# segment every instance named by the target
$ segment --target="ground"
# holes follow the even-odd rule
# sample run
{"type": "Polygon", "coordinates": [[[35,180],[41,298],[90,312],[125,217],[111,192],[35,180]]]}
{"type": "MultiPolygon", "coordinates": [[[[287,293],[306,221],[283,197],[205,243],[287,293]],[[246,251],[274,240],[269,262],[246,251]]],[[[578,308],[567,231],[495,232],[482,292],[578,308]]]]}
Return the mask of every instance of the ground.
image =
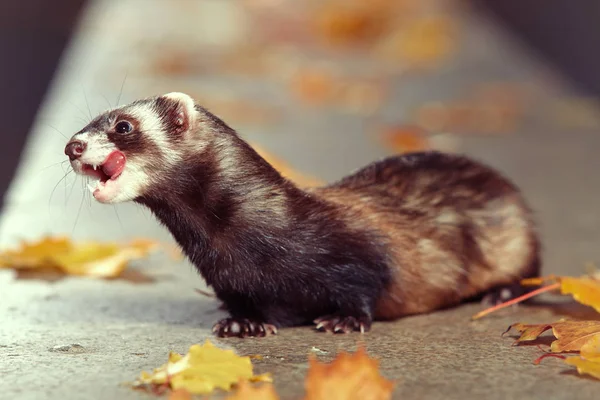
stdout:
{"type": "MultiPolygon", "coordinates": [[[[178,91],[246,99],[280,107],[278,121],[262,124],[240,118],[231,123],[243,136],[278,155],[303,172],[329,182],[391,151],[376,140],[369,121],[375,118],[378,124],[406,124],[419,103],[462,99],[474,85],[487,82],[516,83],[528,88],[528,108],[509,133],[495,134],[448,132],[430,139],[439,148],[467,153],[496,167],[520,185],[536,213],[543,241],[543,273],[583,274],[586,263],[600,260],[600,215],[597,211],[599,157],[598,112],[572,108],[574,92],[552,70],[518,45],[489,20],[465,10],[455,12],[463,24],[462,51],[439,72],[389,78],[389,96],[374,116],[299,105],[280,87],[261,78],[224,76],[217,73],[165,73],[157,77],[144,50],[154,46],[154,54],[218,42],[239,40],[243,17],[231,2],[205,1],[197,13],[190,12],[191,2],[175,1],[179,8],[137,1],[97,1],[89,8],[37,120],[0,220],[1,246],[10,246],[22,238],[35,239],[44,234],[68,234],[77,239],[119,240],[145,236],[169,242],[169,234],[144,210],[129,203],[113,207],[93,203],[80,181],[70,176],[61,184],[64,142],[93,114],[115,104],[123,85],[120,104],[149,94],[178,91]],[[192,38],[188,30],[196,27],[203,32],[192,38]],[[155,28],[171,20],[169,30],[155,28]]],[[[0,351],[3,398],[37,399],[147,398],[120,383],[134,379],[140,372],[163,364],[169,351],[186,352],[190,345],[209,339],[211,325],[222,315],[213,299],[198,294],[194,289],[206,286],[188,263],[159,255],[131,266],[150,278],[146,281],[108,281],[74,278],[53,282],[17,279],[12,271],[0,271],[0,351]]],[[[328,352],[320,357],[328,361],[340,350],[354,350],[359,340],[364,340],[371,355],[379,358],[384,376],[398,381],[394,399],[508,399],[596,399],[599,382],[576,375],[559,360],[549,358],[536,367],[531,362],[543,353],[535,346],[512,347],[513,338],[499,336],[513,322],[551,322],[565,316],[594,317],[585,307],[536,305],[510,309],[472,323],[468,318],[482,308],[476,303],[460,307],[390,323],[376,323],[367,335],[334,336],[315,332],[310,327],[281,330],[278,336],[262,339],[211,339],[219,345],[236,349],[240,354],[260,354],[265,358],[255,361],[257,372],[273,371],[277,389],[284,399],[300,398],[309,351],[314,347],[328,352]]]]}

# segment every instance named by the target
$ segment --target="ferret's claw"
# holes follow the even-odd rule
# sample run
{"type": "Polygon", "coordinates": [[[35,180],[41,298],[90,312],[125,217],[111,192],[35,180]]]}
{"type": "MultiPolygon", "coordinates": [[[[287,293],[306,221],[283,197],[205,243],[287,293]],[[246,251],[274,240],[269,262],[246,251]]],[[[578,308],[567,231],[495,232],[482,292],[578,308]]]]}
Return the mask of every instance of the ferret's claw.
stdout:
{"type": "Polygon", "coordinates": [[[370,330],[371,324],[371,320],[367,317],[340,316],[338,315],[330,315],[315,319],[314,322],[316,325],[316,330],[324,332],[330,332],[338,334],[345,334],[357,331],[362,334],[370,330]]]}
{"type": "Polygon", "coordinates": [[[265,337],[265,336],[277,334],[277,328],[273,325],[246,319],[225,318],[216,323],[213,327],[212,331],[216,336],[225,338],[226,337],[237,337],[241,338],[252,337],[265,337]]]}

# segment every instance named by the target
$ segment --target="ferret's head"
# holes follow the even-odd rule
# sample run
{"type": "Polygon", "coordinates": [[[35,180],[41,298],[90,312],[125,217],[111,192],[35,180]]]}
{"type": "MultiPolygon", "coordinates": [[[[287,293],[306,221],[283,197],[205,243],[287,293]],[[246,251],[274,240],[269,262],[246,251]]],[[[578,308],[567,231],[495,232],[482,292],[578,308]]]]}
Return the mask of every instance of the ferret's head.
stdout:
{"type": "Polygon", "coordinates": [[[98,180],[97,184],[90,188],[95,199],[102,203],[117,203],[133,200],[144,195],[160,179],[160,175],[171,171],[182,159],[182,151],[190,142],[190,136],[196,134],[199,113],[192,98],[184,93],[170,93],[165,95],[139,100],[119,108],[108,111],[98,116],[72,137],[65,147],[65,151],[75,172],[98,180]]]}

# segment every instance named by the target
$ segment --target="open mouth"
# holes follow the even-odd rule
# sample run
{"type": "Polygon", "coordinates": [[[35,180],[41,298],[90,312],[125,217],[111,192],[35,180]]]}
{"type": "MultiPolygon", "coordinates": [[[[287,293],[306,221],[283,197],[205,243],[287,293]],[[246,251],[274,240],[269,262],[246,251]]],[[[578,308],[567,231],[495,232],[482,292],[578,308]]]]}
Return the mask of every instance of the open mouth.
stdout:
{"type": "Polygon", "coordinates": [[[112,151],[100,165],[86,164],[82,164],[82,173],[97,180],[96,186],[89,184],[88,186],[91,192],[95,194],[106,187],[107,183],[117,180],[121,174],[126,164],[126,157],[121,151],[112,151]]]}

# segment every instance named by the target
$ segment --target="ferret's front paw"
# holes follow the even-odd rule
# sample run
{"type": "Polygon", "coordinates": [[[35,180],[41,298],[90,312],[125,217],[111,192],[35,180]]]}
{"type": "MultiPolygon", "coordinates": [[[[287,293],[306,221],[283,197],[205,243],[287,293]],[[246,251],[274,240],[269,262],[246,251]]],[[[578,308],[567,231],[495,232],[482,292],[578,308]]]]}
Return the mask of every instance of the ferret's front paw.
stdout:
{"type": "Polygon", "coordinates": [[[238,337],[242,338],[249,337],[262,337],[273,334],[277,334],[277,328],[273,325],[245,319],[225,318],[216,323],[211,331],[219,337],[238,337]]]}
{"type": "Polygon", "coordinates": [[[364,333],[370,330],[372,321],[367,317],[362,317],[342,316],[333,314],[321,317],[314,320],[317,330],[325,332],[342,333],[350,333],[354,331],[358,331],[364,333]]]}

